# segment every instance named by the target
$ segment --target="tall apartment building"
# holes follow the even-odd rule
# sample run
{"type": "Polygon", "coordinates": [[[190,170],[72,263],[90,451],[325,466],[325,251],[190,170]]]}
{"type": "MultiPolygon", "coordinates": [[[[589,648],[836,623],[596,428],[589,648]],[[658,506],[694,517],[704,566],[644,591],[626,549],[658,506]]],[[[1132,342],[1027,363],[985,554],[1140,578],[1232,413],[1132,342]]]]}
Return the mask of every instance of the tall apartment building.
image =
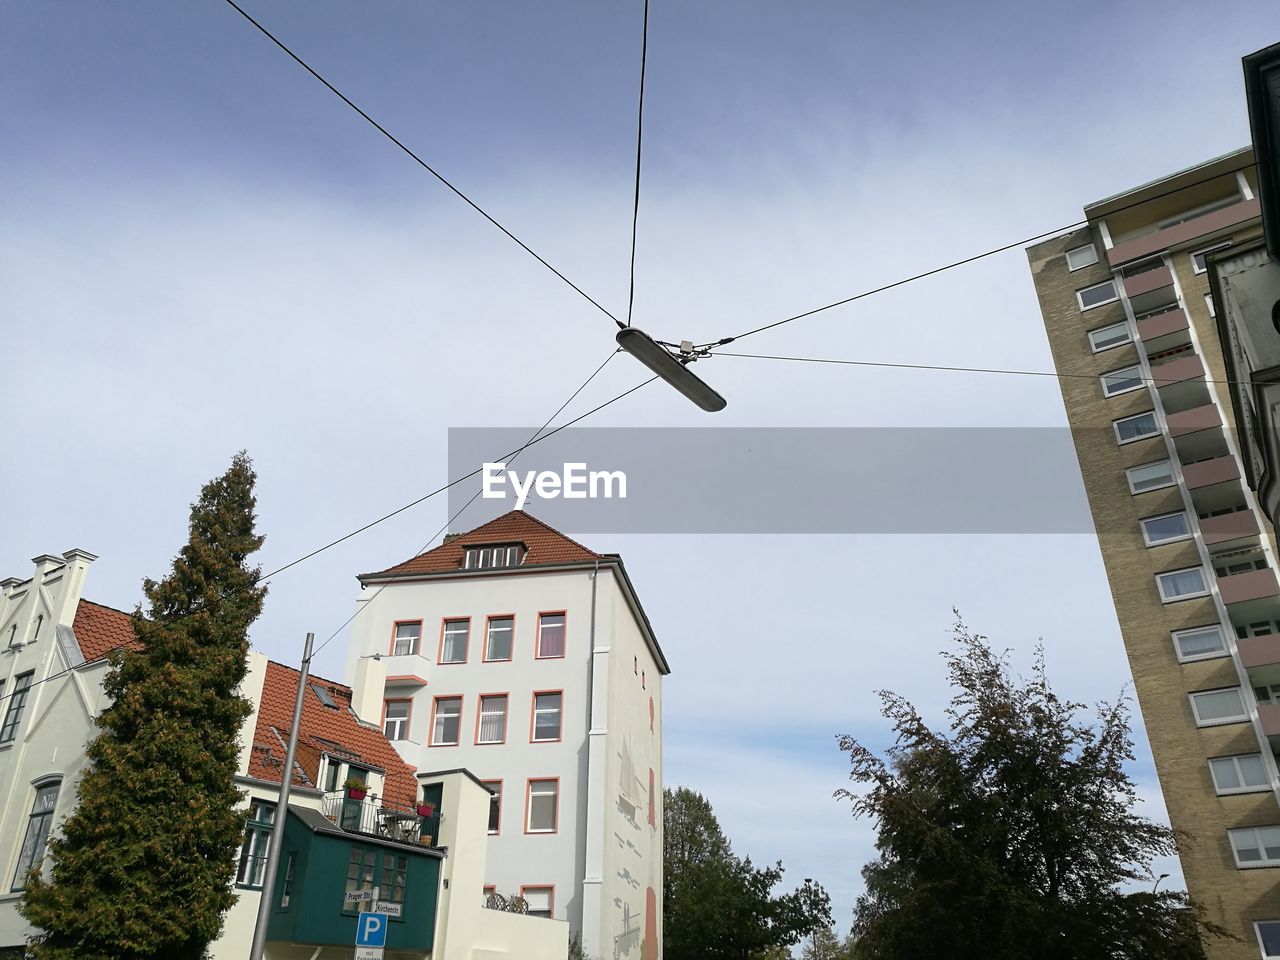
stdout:
{"type": "Polygon", "coordinates": [[[1207,276],[1214,255],[1257,237],[1261,225],[1252,150],[1243,149],[1088,205],[1088,226],[1029,248],[1027,252],[1143,717],[1172,825],[1189,835],[1180,853],[1189,893],[1207,908],[1209,918],[1243,939],[1205,944],[1213,960],[1280,956],[1280,873],[1268,868],[1280,867],[1280,787],[1275,750],[1280,742],[1280,723],[1270,722],[1269,707],[1280,702],[1280,584],[1277,580],[1275,532],[1243,478],[1223,355],[1207,276]]]}
{"type": "Polygon", "coordinates": [[[484,890],[524,895],[532,912],[565,920],[581,935],[585,954],[616,960],[659,960],[661,948],[662,830],[662,678],[670,670],[619,555],[594,552],[521,511],[513,511],[399,565],[362,576],[349,656],[355,699],[382,703],[384,731],[407,761],[425,772],[467,768],[493,790],[484,890]]]}

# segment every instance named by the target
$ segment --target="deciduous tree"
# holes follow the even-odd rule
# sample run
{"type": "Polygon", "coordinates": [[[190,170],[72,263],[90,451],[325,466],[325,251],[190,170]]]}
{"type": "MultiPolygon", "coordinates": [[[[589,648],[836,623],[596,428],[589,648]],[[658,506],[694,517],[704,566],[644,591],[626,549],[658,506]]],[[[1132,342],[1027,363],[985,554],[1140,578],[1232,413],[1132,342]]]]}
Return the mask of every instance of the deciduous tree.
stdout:
{"type": "Polygon", "coordinates": [[[1038,651],[1030,678],[1018,678],[985,639],[956,622],[955,649],[944,654],[953,691],[946,730],[932,729],[906,699],[887,691],[879,694],[897,739],[884,760],[851,736],[839,738],[850,757],[855,788],[837,791],[858,813],[877,821],[879,857],[862,869],[867,891],[855,904],[855,956],[863,960],[1144,960],[1203,958],[1199,934],[1221,935],[1225,932],[1206,923],[1184,892],[1151,893],[1153,859],[1176,852],[1174,832],[1135,813],[1136,790],[1124,766],[1134,755],[1126,701],[1100,705],[1091,723],[1081,719],[1085,706],[1059,698],[1049,686],[1042,649],[1038,651]]]}
{"type": "Polygon", "coordinates": [[[823,888],[810,880],[788,894],[773,895],[784,874],[781,862],[761,869],[734,854],[705,796],[683,787],[664,791],[664,957],[668,960],[756,960],[793,945],[813,929],[830,924],[830,900],[823,888]]]}
{"type": "Polygon", "coordinates": [[[232,781],[238,765],[239,730],[252,707],[237,690],[246,673],[247,629],[260,613],[266,591],[248,560],[264,541],[255,531],[254,471],[247,455],[239,454],[225,474],[205,485],[190,513],[189,536],[164,580],[143,582],[148,611],[136,610],[131,621],[141,649],[115,652],[103,686],[111,702],[96,720],[100,732],[87,748],[89,764],[77,788],[79,803],[50,844],[53,871],[47,883],[33,870],[19,909],[41,931],[31,945],[38,960],[199,960],[221,932],[224,914],[234,901],[232,878],[245,824],[241,793],[232,781]]]}

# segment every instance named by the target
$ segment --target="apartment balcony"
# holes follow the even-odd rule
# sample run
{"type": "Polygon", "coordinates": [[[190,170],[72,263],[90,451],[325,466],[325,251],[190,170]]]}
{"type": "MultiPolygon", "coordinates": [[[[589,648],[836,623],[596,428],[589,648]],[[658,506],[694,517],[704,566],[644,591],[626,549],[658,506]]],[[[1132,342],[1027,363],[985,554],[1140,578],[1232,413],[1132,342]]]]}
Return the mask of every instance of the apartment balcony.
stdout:
{"type": "Polygon", "coordinates": [[[415,846],[432,846],[439,834],[439,817],[437,812],[425,817],[416,810],[389,803],[371,794],[362,799],[351,799],[345,790],[327,794],[322,799],[321,814],[345,832],[415,846]]]}
{"type": "Polygon", "coordinates": [[[1120,265],[1175,247],[1191,243],[1202,237],[1226,230],[1260,216],[1260,207],[1258,198],[1237,202],[1186,221],[1120,242],[1107,251],[1108,262],[1114,268],[1120,265]]]}
{"type": "MultiPolygon", "coordinates": [[[[1237,646],[1243,666],[1248,669],[1280,665],[1280,633],[1263,636],[1239,638],[1237,642],[1237,646]]],[[[1260,708],[1264,706],[1269,704],[1260,704],[1260,708]]]]}
{"type": "Polygon", "coordinates": [[[1190,330],[1187,315],[1180,307],[1175,307],[1138,317],[1137,328],[1138,337],[1146,346],[1148,353],[1152,353],[1178,346],[1190,342],[1190,330]]]}
{"type": "Polygon", "coordinates": [[[1255,570],[1223,576],[1217,578],[1220,595],[1225,604],[1235,604],[1264,599],[1280,595],[1280,584],[1277,580],[1274,570],[1269,569],[1255,570]]]}
{"type": "Polygon", "coordinates": [[[1227,455],[1201,461],[1184,464],[1182,468],[1183,476],[1188,488],[1194,490],[1236,480],[1240,478],[1240,468],[1238,460],[1233,456],[1227,455]]]}
{"type": "Polygon", "coordinates": [[[1264,703],[1257,704],[1259,718],[1264,734],[1269,737],[1280,736],[1280,704],[1264,703]]]}
{"type": "Polygon", "coordinates": [[[1205,369],[1201,358],[1193,352],[1184,348],[1185,352],[1177,353],[1163,363],[1158,357],[1152,357],[1151,376],[1160,395],[1167,416],[1173,416],[1182,411],[1205,406],[1212,402],[1205,379],[1205,369]]]}
{"type": "Polygon", "coordinates": [[[1198,524],[1206,546],[1221,545],[1238,541],[1247,541],[1254,543],[1259,541],[1261,531],[1256,517],[1253,511],[1248,509],[1199,519],[1198,524]]]}
{"type": "Polygon", "coordinates": [[[1139,298],[1147,294],[1173,285],[1173,275],[1169,268],[1162,263],[1151,268],[1135,274],[1125,276],[1123,280],[1126,295],[1132,300],[1139,298]]]}
{"type": "Polygon", "coordinates": [[[1222,421],[1221,414],[1216,405],[1210,403],[1168,415],[1166,419],[1170,436],[1176,438],[1201,431],[1221,427],[1222,421]]]}

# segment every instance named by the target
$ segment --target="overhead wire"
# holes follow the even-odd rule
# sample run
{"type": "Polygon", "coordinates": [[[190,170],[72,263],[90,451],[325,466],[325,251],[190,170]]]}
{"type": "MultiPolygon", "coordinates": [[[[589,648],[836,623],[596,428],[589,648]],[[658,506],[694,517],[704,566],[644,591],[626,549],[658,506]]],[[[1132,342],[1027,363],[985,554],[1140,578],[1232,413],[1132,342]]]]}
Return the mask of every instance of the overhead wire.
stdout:
{"type": "Polygon", "coordinates": [[[617,317],[522,240],[458,187],[330,82],[234,0],[224,0],[227,4],[325,87],[431,175],[490,223],[603,314],[618,323],[617,317]]]}
{"type": "Polygon", "coordinates": [[[642,37],[637,118],[636,153],[631,239],[629,287],[626,326],[630,326],[632,322],[635,290],[635,272],[642,161],[644,97],[647,56],[647,43],[649,4],[648,0],[644,0],[643,9],[642,37]]]}

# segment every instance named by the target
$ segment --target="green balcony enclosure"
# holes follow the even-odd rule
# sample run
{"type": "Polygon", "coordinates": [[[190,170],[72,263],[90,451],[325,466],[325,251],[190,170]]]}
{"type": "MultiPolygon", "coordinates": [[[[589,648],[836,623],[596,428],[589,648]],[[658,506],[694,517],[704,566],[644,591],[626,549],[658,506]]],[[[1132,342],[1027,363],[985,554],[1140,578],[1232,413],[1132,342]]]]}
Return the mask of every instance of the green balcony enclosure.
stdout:
{"type": "Polygon", "coordinates": [[[344,904],[346,892],[378,888],[380,901],[399,904],[401,916],[389,918],[386,950],[426,955],[432,948],[436,924],[442,851],[423,845],[346,831],[319,811],[291,806],[286,819],[282,853],[274,890],[268,932],[268,941],[349,948],[354,945],[359,907],[344,904]]]}

